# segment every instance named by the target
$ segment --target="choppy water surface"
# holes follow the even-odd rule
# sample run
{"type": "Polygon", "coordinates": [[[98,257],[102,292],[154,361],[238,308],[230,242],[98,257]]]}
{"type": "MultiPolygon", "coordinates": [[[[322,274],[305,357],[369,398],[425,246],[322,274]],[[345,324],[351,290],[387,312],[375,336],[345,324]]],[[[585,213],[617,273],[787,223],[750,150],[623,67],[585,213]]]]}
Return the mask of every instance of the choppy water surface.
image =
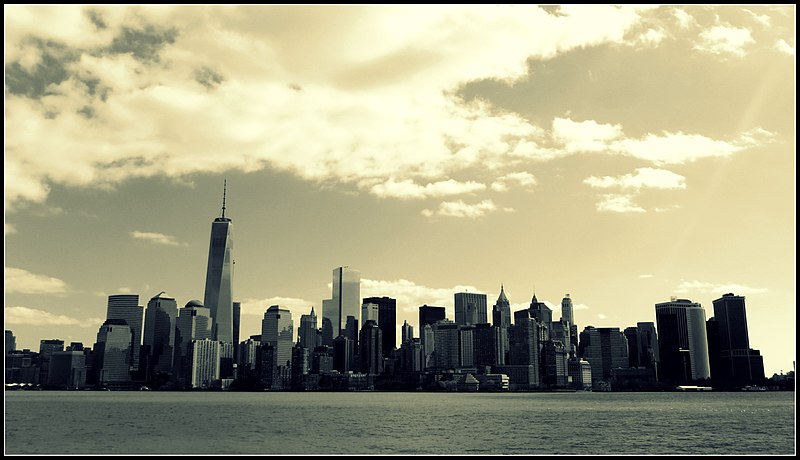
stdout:
{"type": "Polygon", "coordinates": [[[237,454],[610,454],[667,454],[690,453],[715,454],[795,454],[794,392],[732,393],[416,393],[345,393],[115,392],[5,392],[5,448],[7,454],[45,453],[100,454],[237,454]]]}

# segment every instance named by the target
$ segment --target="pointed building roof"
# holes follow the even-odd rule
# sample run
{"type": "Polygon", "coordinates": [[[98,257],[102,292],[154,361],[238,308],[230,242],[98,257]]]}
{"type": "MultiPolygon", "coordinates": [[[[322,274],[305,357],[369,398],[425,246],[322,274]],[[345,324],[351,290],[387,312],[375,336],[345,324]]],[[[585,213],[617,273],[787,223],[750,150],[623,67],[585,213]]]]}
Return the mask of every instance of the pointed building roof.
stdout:
{"type": "Polygon", "coordinates": [[[498,304],[503,303],[510,303],[504,291],[504,287],[502,283],[501,285],[501,291],[499,295],[496,303],[498,304]]]}

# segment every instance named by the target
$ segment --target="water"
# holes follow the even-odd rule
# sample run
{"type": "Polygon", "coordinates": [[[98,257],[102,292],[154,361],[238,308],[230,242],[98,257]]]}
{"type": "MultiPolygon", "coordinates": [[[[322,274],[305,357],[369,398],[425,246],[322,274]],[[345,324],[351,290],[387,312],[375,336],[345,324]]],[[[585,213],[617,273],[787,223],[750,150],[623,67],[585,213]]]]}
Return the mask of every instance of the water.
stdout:
{"type": "Polygon", "coordinates": [[[125,392],[29,392],[5,392],[5,450],[9,454],[347,454],[795,454],[794,392],[716,393],[400,393],[339,393],[125,392]]]}

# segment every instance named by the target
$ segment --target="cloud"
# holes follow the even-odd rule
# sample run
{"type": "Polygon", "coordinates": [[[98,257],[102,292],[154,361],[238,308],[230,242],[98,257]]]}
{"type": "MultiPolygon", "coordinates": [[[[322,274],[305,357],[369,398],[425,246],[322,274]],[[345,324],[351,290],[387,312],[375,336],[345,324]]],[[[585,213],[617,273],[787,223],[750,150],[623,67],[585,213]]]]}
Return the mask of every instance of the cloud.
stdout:
{"type": "Polygon", "coordinates": [[[677,20],[680,27],[685,29],[694,23],[697,23],[693,16],[688,13],[682,9],[676,8],[672,10],[674,15],[677,20]]]}
{"type": "Polygon", "coordinates": [[[552,128],[552,134],[555,141],[561,143],[566,151],[571,152],[599,152],[607,149],[610,141],[623,137],[622,129],[620,125],[612,125],[599,123],[593,120],[586,120],[581,122],[577,122],[567,118],[561,118],[557,117],[553,119],[552,128]]]}
{"type": "Polygon", "coordinates": [[[581,310],[585,310],[590,308],[588,305],[584,304],[573,304],[573,309],[574,311],[581,310]]]}
{"type": "Polygon", "coordinates": [[[596,204],[596,209],[601,212],[632,213],[642,213],[646,212],[645,209],[633,203],[631,195],[609,194],[601,195],[601,201],[596,204]]]}
{"type": "Polygon", "coordinates": [[[462,194],[478,191],[486,189],[485,184],[471,181],[465,182],[459,182],[452,179],[430,183],[422,186],[409,179],[400,181],[390,178],[388,181],[374,185],[370,189],[371,193],[382,198],[420,199],[430,197],[437,197],[462,194]]]}
{"type": "Polygon", "coordinates": [[[594,188],[611,188],[632,189],[639,190],[643,188],[670,189],[686,189],[685,177],[674,173],[668,170],[645,167],[646,168],[637,168],[634,173],[616,177],[608,176],[598,177],[592,176],[584,180],[585,183],[594,188]]]}
{"type": "MultiPolygon", "coordinates": [[[[497,206],[492,201],[487,199],[475,204],[468,204],[461,200],[456,201],[442,202],[439,207],[435,212],[428,209],[422,209],[421,214],[427,217],[433,216],[434,214],[443,216],[475,218],[481,217],[490,212],[497,210],[497,206]]],[[[513,211],[513,209],[507,208],[503,209],[507,211],[513,211]]]]}
{"type": "Polygon", "coordinates": [[[521,171],[507,174],[498,178],[491,184],[491,189],[496,191],[503,192],[509,190],[510,187],[515,185],[524,188],[529,189],[537,184],[536,178],[531,174],[525,171],[521,171]]]}
{"type": "Polygon", "coordinates": [[[700,51],[717,55],[730,55],[738,57],[743,57],[746,53],[745,46],[754,42],[749,29],[717,25],[700,33],[700,42],[693,47],[700,51]]]}
{"type": "Polygon", "coordinates": [[[649,278],[653,278],[654,275],[650,274],[642,274],[638,276],[639,278],[644,279],[649,278]]]}
{"type": "Polygon", "coordinates": [[[175,237],[155,232],[147,232],[133,231],[129,233],[132,238],[148,242],[159,245],[178,246],[185,246],[186,244],[178,241],[175,237]]]}
{"type": "Polygon", "coordinates": [[[11,293],[34,294],[52,294],[56,295],[65,294],[69,292],[68,284],[60,279],[43,275],[34,274],[26,270],[12,267],[5,267],[5,293],[11,293]]]}
{"type": "Polygon", "coordinates": [[[743,9],[743,12],[744,11],[751,15],[754,20],[760,24],[765,27],[769,27],[771,23],[770,17],[767,15],[760,15],[748,9],[743,9]]]}
{"type": "Polygon", "coordinates": [[[739,295],[764,293],[769,291],[765,288],[758,288],[732,283],[717,284],[703,281],[695,280],[688,281],[682,280],[676,289],[676,293],[696,293],[720,295],[727,293],[733,293],[739,295]]]}
{"type": "MultiPolygon", "coordinates": [[[[156,176],[178,178],[201,172],[275,170],[286,171],[309,181],[335,181],[351,184],[436,184],[469,167],[502,164],[508,156],[551,157],[559,152],[540,148],[537,139],[542,130],[521,117],[479,101],[465,102],[455,94],[465,82],[484,79],[515,81],[527,75],[529,58],[547,59],[576,48],[626,42],[625,34],[642,21],[638,6],[560,6],[557,16],[527,5],[462,7],[358,6],[338,8],[270,6],[212,7],[74,7],[12,5],[7,8],[6,55],[8,79],[5,172],[6,209],[14,210],[19,201],[44,202],[51,184],[79,187],[111,187],[129,178],[156,176]]],[[[424,194],[446,192],[420,185],[424,194]]]]}
{"type": "Polygon", "coordinates": [[[775,44],[775,49],[779,51],[788,55],[793,55],[795,54],[795,50],[793,46],[789,45],[784,39],[779,39],[775,44]]]}
{"type": "Polygon", "coordinates": [[[594,120],[574,121],[569,118],[556,117],[553,122],[552,137],[557,147],[572,153],[595,152],[622,155],[652,162],[656,165],[673,164],[682,164],[712,157],[728,157],[746,149],[766,144],[774,140],[775,134],[761,128],[756,128],[741,132],[729,141],[713,139],[699,134],[689,134],[681,132],[664,132],[660,134],[649,133],[639,138],[625,138],[621,125],[601,123],[594,120]]]}
{"type": "Polygon", "coordinates": [[[597,318],[598,318],[602,320],[607,319],[607,316],[605,314],[599,313],[597,314],[597,318]]]}
{"type": "Polygon", "coordinates": [[[87,320],[81,320],[63,315],[54,314],[40,309],[18,306],[9,306],[5,308],[5,320],[7,324],[18,325],[32,325],[37,326],[48,325],[69,326],[92,327],[99,327],[104,320],[96,318],[91,318],[87,320]]]}

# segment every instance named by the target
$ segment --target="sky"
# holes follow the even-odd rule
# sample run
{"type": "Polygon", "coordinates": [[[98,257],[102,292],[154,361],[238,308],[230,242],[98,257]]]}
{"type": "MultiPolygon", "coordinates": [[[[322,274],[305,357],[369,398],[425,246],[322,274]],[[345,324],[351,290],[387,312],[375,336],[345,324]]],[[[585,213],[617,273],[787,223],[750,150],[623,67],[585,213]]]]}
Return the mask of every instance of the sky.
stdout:
{"type": "Polygon", "coordinates": [[[93,345],[111,294],[139,293],[141,304],[164,290],[181,305],[203,297],[211,221],[221,213],[223,180],[227,180],[227,216],[233,220],[234,298],[242,302],[241,339],[258,333],[265,308],[276,303],[290,308],[295,322],[331,295],[332,269],[344,265],[361,271],[361,295],[397,298],[397,320],[417,327],[419,305],[441,305],[452,320],[454,292],[485,292],[491,307],[503,285],[515,311],[527,307],[533,294],[560,313],[561,298],[570,293],[578,327],[626,327],[655,319],[654,304],[676,297],[698,301],[712,318],[712,301],[729,292],[746,296],[750,344],[763,353],[766,375],[793,369],[795,357],[795,6],[309,6],[5,6],[5,213],[5,328],[13,331],[19,348],[38,350],[39,339],[56,338],[93,345]]]}

